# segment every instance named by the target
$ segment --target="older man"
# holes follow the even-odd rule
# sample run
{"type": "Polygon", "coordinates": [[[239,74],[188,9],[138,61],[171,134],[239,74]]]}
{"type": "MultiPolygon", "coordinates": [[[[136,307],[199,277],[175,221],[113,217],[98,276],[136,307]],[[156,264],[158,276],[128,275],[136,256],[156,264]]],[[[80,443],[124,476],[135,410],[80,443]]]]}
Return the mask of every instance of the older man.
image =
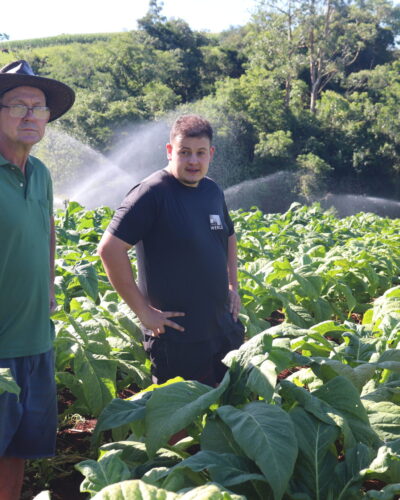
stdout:
{"type": "Polygon", "coordinates": [[[35,75],[26,61],[16,61],[0,69],[0,367],[10,369],[21,390],[20,398],[7,392],[0,396],[0,500],[19,500],[23,479],[25,459],[48,457],[54,455],[57,420],[56,395],[52,349],[53,329],[48,313],[55,307],[53,281],[55,236],[52,212],[52,186],[50,174],[42,162],[30,155],[31,147],[42,139],[47,123],[61,116],[73,105],[75,96],[73,90],[61,82],[35,75]]]}

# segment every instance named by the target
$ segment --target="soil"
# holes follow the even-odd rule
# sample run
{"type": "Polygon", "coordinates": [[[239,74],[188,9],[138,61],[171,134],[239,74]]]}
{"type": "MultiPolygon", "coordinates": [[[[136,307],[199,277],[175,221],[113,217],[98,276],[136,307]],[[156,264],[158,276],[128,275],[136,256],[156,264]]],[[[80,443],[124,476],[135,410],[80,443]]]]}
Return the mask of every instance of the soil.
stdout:
{"type": "MultiPolygon", "coordinates": [[[[371,480],[364,481],[363,488],[364,491],[375,490],[379,491],[380,490],[386,486],[386,483],[383,482],[379,480],[371,480]]],[[[398,500],[400,499],[400,495],[395,495],[392,500],[398,500]]]]}
{"type": "Polygon", "coordinates": [[[352,313],[351,316],[352,321],[357,324],[362,324],[363,316],[362,314],[356,313],[352,313]]]}
{"type": "MultiPolygon", "coordinates": [[[[54,458],[32,461],[27,462],[25,478],[21,500],[30,500],[43,490],[49,490],[52,500],[82,500],[88,498],[87,494],[79,493],[80,485],[84,478],[78,471],[73,468],[75,464],[87,459],[91,457],[90,446],[91,431],[66,429],[58,432],[56,456],[54,458]]],[[[93,424],[89,423],[86,425],[90,426],[93,424]]]]}
{"type": "Polygon", "coordinates": [[[303,368],[308,368],[305,366],[298,366],[294,367],[282,370],[277,376],[278,380],[282,380],[286,378],[292,374],[302,369],[303,368]]]}
{"type": "Polygon", "coordinates": [[[269,317],[265,318],[270,324],[272,328],[272,326],[276,326],[284,322],[285,318],[285,317],[284,313],[280,310],[275,310],[277,311],[273,311],[269,317]]]}

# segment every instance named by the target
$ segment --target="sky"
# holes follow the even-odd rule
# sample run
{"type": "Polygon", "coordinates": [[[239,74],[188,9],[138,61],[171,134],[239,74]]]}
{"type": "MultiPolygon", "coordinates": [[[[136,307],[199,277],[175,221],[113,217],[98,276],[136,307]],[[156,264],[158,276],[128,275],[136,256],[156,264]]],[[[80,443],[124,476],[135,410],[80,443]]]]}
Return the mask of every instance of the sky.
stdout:
{"type": "MultiPolygon", "coordinates": [[[[63,34],[117,32],[133,30],[137,27],[136,20],[144,16],[148,10],[149,0],[24,0],[15,1],[11,0],[4,5],[0,33],[6,33],[10,40],[20,40],[32,38],[47,37],[63,34]]],[[[232,26],[243,25],[250,19],[251,13],[255,6],[255,0],[164,0],[162,14],[168,18],[175,17],[184,19],[193,30],[206,30],[212,32],[219,32],[232,26]]]]}

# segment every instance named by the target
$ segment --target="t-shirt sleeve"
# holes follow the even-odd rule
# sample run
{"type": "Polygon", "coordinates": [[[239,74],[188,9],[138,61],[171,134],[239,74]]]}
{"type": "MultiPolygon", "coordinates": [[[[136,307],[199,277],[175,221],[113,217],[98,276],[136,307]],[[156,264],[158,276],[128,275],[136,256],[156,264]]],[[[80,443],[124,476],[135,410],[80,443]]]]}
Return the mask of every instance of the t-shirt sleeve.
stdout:
{"type": "Polygon", "coordinates": [[[137,185],[131,190],[123,201],[121,205],[116,211],[107,229],[113,235],[131,245],[134,245],[145,237],[152,229],[157,215],[156,206],[156,200],[153,192],[148,187],[141,185],[137,185]]]}
{"type": "Polygon", "coordinates": [[[228,211],[225,200],[224,199],[223,206],[224,218],[228,228],[228,235],[231,236],[234,234],[234,226],[228,211]]]}

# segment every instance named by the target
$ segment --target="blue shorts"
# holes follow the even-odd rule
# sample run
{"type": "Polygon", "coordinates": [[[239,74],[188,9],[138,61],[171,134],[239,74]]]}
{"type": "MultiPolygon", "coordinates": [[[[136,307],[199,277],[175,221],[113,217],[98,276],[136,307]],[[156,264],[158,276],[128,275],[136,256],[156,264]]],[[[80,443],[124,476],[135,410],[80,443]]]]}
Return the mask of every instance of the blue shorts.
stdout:
{"type": "Polygon", "coordinates": [[[54,358],[53,349],[45,353],[31,356],[4,359],[0,359],[0,368],[10,368],[12,375],[21,389],[19,398],[14,394],[6,392],[0,395],[0,457],[14,457],[28,459],[41,458],[54,456],[55,451],[57,424],[57,407],[56,386],[54,372],[54,358]]]}

